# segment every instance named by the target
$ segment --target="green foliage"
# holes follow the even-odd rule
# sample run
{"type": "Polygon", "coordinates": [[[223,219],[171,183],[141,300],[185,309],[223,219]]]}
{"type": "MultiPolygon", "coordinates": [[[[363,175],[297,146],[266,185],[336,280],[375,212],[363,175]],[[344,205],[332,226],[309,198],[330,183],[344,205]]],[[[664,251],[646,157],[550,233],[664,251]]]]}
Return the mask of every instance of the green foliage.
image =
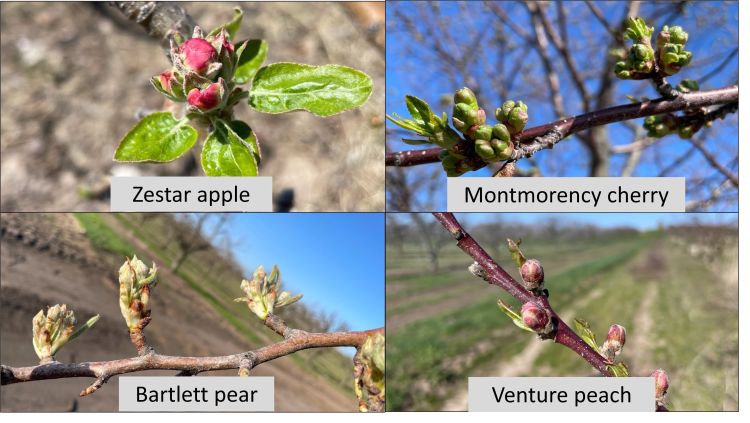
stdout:
{"type": "Polygon", "coordinates": [[[249,94],[249,103],[255,110],[267,113],[282,113],[298,110],[305,110],[322,117],[328,117],[362,105],[369,97],[372,91],[372,79],[360,71],[345,66],[335,65],[316,66],[291,63],[276,63],[262,68],[255,74],[249,94]]]}
{"type": "Polygon", "coordinates": [[[268,45],[265,40],[260,40],[254,39],[252,40],[248,40],[246,45],[239,58],[238,65],[235,75],[235,81],[239,84],[244,84],[252,80],[252,79],[267,57],[268,45]]]}
{"type": "Polygon", "coordinates": [[[259,156],[256,151],[257,145],[255,134],[244,122],[234,121],[231,125],[222,120],[218,120],[216,129],[209,135],[204,144],[201,156],[201,164],[207,176],[258,176],[258,162],[259,156]],[[242,134],[241,136],[233,127],[238,129],[242,134]]]}
{"type": "Polygon", "coordinates": [[[191,149],[197,140],[197,131],[189,125],[187,119],[176,120],[170,112],[156,112],[145,117],[124,137],[115,153],[115,160],[123,162],[169,162],[178,158],[191,149]]]}

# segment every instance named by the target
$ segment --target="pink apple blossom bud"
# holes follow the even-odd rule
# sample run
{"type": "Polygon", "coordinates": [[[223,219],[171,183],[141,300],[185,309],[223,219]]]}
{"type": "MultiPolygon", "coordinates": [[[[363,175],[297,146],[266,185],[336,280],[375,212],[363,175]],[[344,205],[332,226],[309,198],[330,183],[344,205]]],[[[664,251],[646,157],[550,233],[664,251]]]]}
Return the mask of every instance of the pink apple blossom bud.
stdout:
{"type": "Polygon", "coordinates": [[[617,324],[613,324],[609,329],[607,336],[607,342],[609,343],[610,347],[616,350],[620,350],[624,346],[626,337],[626,331],[624,327],[617,324]]]}
{"type": "Polygon", "coordinates": [[[204,73],[208,68],[211,63],[215,61],[217,57],[217,53],[213,46],[209,42],[204,39],[198,38],[193,38],[186,41],[184,44],[180,46],[179,51],[184,65],[190,69],[200,74],[204,73]]]}
{"type": "Polygon", "coordinates": [[[535,259],[527,259],[520,268],[520,273],[525,283],[527,289],[535,289],[540,287],[544,281],[544,272],[541,263],[535,259]]]}
{"type": "Polygon", "coordinates": [[[662,369],[656,369],[651,375],[651,377],[655,378],[655,394],[657,401],[661,401],[666,394],[669,387],[669,379],[667,373],[662,369]]]}
{"type": "Polygon", "coordinates": [[[521,309],[521,314],[525,325],[537,332],[542,332],[547,326],[549,322],[549,317],[546,311],[533,302],[526,302],[521,309]]]}
{"type": "Polygon", "coordinates": [[[192,106],[205,111],[215,108],[221,101],[223,88],[220,82],[210,84],[204,89],[194,88],[188,93],[187,102],[192,106]]]}
{"type": "Polygon", "coordinates": [[[171,83],[173,76],[173,72],[170,70],[169,70],[162,72],[160,75],[160,80],[162,87],[165,91],[171,91],[171,83]]]}

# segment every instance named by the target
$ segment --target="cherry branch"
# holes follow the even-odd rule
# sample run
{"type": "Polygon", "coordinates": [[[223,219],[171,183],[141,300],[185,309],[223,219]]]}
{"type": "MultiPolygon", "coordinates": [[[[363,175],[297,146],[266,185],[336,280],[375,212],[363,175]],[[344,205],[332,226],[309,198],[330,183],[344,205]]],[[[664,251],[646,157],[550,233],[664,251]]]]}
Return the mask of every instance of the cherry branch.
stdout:
{"type": "MultiPolygon", "coordinates": [[[[614,123],[655,115],[730,103],[738,103],[739,91],[737,84],[718,89],[693,92],[680,95],[672,99],[663,98],[616,106],[562,119],[557,121],[529,128],[520,133],[517,138],[519,142],[514,154],[516,158],[528,157],[541,150],[551,148],[559,141],[576,133],[592,128],[614,123]],[[554,132],[559,133],[560,137],[553,142],[549,142],[549,135],[554,132]]],[[[387,153],[385,159],[386,166],[404,167],[439,162],[439,155],[443,148],[434,148],[387,153]]],[[[477,157],[472,162],[475,171],[487,165],[477,157]]]]}
{"type": "Polygon", "coordinates": [[[457,241],[457,246],[472,258],[484,270],[482,277],[489,283],[498,286],[523,303],[534,303],[548,312],[556,326],[556,331],[554,335],[554,342],[566,346],[583,358],[604,376],[615,376],[607,367],[611,364],[601,354],[590,346],[563,321],[553,310],[545,296],[536,296],[524,287],[511,276],[496,262],[488,254],[471,235],[466,232],[452,213],[433,213],[435,217],[451,234],[457,241]]]}
{"type": "Polygon", "coordinates": [[[235,369],[247,366],[251,369],[261,364],[305,349],[316,348],[349,346],[359,349],[369,336],[379,333],[384,333],[384,328],[380,328],[364,331],[313,333],[300,330],[289,330],[283,341],[253,350],[231,355],[207,357],[187,357],[162,355],[152,351],[144,355],[116,360],[78,363],[63,363],[55,361],[30,367],[21,367],[1,366],[2,385],[41,380],[82,377],[96,378],[96,382],[84,390],[79,395],[83,396],[93,393],[112,376],[149,370],[178,370],[184,375],[193,375],[208,371],[235,369]]]}

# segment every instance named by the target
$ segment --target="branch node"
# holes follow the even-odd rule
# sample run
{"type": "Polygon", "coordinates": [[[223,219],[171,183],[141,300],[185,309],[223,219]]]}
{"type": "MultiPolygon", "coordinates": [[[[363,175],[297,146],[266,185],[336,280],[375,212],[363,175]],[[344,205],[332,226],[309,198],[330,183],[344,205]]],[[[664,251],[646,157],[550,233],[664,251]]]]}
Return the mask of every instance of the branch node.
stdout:
{"type": "Polygon", "coordinates": [[[88,387],[82,391],[79,395],[80,396],[82,397],[87,396],[93,393],[103,386],[103,384],[107,382],[108,378],[104,376],[100,376],[88,387]]]}

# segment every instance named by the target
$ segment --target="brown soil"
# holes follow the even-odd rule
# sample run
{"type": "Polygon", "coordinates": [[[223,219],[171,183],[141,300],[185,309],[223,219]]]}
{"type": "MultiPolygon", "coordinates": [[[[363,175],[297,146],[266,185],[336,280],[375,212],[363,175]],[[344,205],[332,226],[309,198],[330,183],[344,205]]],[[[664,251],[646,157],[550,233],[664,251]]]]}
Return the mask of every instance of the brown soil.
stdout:
{"type": "MultiPolygon", "coordinates": [[[[84,242],[77,251],[77,260],[54,253],[66,248],[59,244],[76,244],[65,240],[77,239],[75,221],[69,222],[68,230],[58,230],[60,242],[30,243],[12,233],[24,232],[19,228],[32,226],[28,220],[65,219],[63,215],[2,214],[3,237],[0,241],[0,297],[2,301],[0,332],[2,339],[0,358],[3,364],[18,366],[34,365],[36,361],[30,338],[31,317],[41,308],[57,303],[65,303],[75,310],[80,321],[98,313],[102,317],[91,330],[62,349],[56,358],[65,362],[115,359],[134,355],[117,303],[116,272],[96,268],[97,257],[84,242]]],[[[160,352],[166,354],[204,356],[241,352],[260,345],[251,345],[181,280],[165,272],[153,300],[154,318],[146,330],[147,340],[160,352]]],[[[67,379],[43,381],[2,386],[0,405],[3,411],[63,411],[74,409],[81,411],[116,411],[118,402],[117,376],[92,396],[78,399],[78,393],[92,381],[87,379],[67,379]]],[[[252,371],[254,375],[275,376],[276,411],[356,411],[356,398],[333,387],[321,377],[310,374],[287,357],[260,366],[252,371]]],[[[52,239],[45,229],[54,225],[35,225],[38,239],[52,239]]],[[[138,374],[156,374],[171,375],[176,372],[146,372],[138,374]]],[[[234,371],[210,373],[217,375],[235,375],[234,371]]]]}
{"type": "MultiPolygon", "coordinates": [[[[111,175],[203,175],[191,154],[168,165],[121,165],[111,160],[120,138],[137,122],[136,114],[163,108],[163,98],[150,86],[149,79],[169,65],[157,42],[149,38],[137,24],[113,19],[107,3],[14,3],[0,5],[0,76],[2,80],[0,140],[2,211],[61,211],[108,210],[108,182],[111,175]]],[[[238,38],[264,38],[269,44],[268,63],[287,61],[314,64],[337,63],[361,69],[373,77],[374,92],[364,107],[329,118],[319,118],[303,112],[274,115],[257,113],[244,106],[237,108],[237,116],[249,122],[261,141],[264,159],[260,174],[273,177],[275,194],[285,189],[294,189],[294,211],[378,211],[384,208],[384,140],[384,52],[359,18],[354,20],[343,5],[332,3],[241,3],[246,16],[238,38]]],[[[197,22],[210,29],[230,19],[234,3],[187,3],[182,5],[197,22]]]]}

